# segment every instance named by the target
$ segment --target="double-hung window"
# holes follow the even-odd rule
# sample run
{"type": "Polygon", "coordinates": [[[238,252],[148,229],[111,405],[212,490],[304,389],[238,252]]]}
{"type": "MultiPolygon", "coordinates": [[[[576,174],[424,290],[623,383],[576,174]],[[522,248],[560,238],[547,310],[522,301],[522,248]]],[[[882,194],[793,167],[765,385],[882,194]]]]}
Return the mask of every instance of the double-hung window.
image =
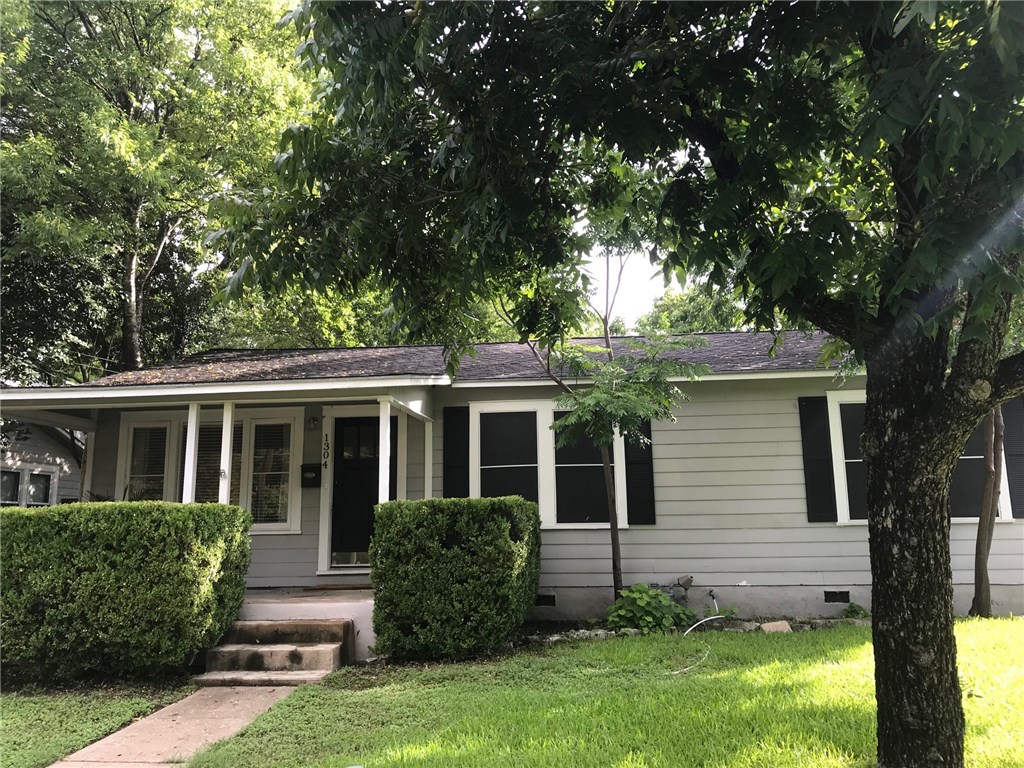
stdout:
{"type": "MultiPolygon", "coordinates": [[[[249,509],[254,518],[253,533],[290,533],[300,531],[300,478],[303,408],[237,409],[233,425],[229,491],[229,502],[249,509]]],[[[184,484],[184,459],[188,436],[187,415],[183,412],[167,412],[158,414],[122,414],[122,456],[118,479],[119,496],[131,500],[147,499],[181,501],[184,484]]],[[[221,411],[212,409],[202,413],[198,431],[194,498],[196,502],[216,502],[219,498],[221,478],[226,469],[221,467],[222,429],[221,411]]]]}
{"type": "Polygon", "coordinates": [[[56,503],[57,495],[58,469],[53,465],[19,464],[0,469],[0,506],[14,506],[31,507],[48,506],[56,503]]]}
{"type": "MultiPolygon", "coordinates": [[[[866,467],[859,446],[865,418],[865,395],[863,391],[837,391],[828,393],[828,417],[831,442],[836,502],[836,518],[839,523],[853,523],[864,522],[868,519],[866,467]]],[[[950,494],[950,514],[952,518],[977,518],[982,492],[984,469],[983,442],[983,426],[979,425],[967,443],[954,470],[950,494]]],[[[1005,460],[1004,460],[998,515],[1000,519],[1012,519],[1005,460]]]]}
{"type": "MultiPolygon", "coordinates": [[[[484,402],[472,403],[469,407],[469,496],[476,497],[518,495],[538,503],[542,526],[550,527],[606,528],[608,524],[608,507],[600,451],[589,441],[584,439],[571,446],[556,448],[556,438],[552,425],[561,412],[549,401],[484,402]]],[[[619,528],[628,527],[625,446],[621,437],[617,437],[612,447],[614,487],[619,528]]]]}

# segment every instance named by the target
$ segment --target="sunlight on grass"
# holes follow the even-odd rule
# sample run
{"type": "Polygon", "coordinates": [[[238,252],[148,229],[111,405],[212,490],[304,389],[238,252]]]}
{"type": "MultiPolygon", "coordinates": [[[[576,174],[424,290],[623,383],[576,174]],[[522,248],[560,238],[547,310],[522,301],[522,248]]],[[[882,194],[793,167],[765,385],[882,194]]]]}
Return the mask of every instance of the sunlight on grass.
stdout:
{"type": "MultiPolygon", "coordinates": [[[[874,762],[874,711],[870,630],[845,627],[791,635],[725,634],[617,639],[520,654],[492,662],[400,667],[347,668],[331,676],[324,686],[303,686],[236,737],[215,746],[194,760],[196,768],[342,766],[439,768],[443,766],[654,768],[697,766],[704,768],[869,768],[874,762]]],[[[1014,693],[1024,689],[1024,662],[1015,655],[1024,642],[1024,622],[1004,620],[958,624],[968,723],[968,765],[972,768],[1024,768],[1024,758],[1016,736],[1024,726],[1024,714],[1015,710],[1014,693]]]]}

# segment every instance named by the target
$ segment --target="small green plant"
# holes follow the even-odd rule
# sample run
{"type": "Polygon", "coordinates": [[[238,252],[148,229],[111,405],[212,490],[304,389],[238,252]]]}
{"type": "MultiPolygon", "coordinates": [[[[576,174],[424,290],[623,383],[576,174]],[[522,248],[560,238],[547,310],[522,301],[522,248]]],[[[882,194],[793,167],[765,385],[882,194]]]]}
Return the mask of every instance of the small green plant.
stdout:
{"type": "Polygon", "coordinates": [[[738,615],[738,608],[735,606],[726,606],[720,610],[720,614],[728,619],[735,619],[738,615]]]}
{"type": "Polygon", "coordinates": [[[854,603],[850,603],[844,610],[841,615],[845,618],[854,619],[870,618],[871,614],[870,612],[858,604],[854,603]]]}
{"type": "Polygon", "coordinates": [[[654,632],[664,632],[676,626],[688,626],[693,623],[696,617],[692,611],[673,602],[667,594],[644,583],[639,583],[620,591],[620,596],[610,608],[608,616],[608,625],[615,630],[631,628],[640,630],[645,635],[654,632]]]}

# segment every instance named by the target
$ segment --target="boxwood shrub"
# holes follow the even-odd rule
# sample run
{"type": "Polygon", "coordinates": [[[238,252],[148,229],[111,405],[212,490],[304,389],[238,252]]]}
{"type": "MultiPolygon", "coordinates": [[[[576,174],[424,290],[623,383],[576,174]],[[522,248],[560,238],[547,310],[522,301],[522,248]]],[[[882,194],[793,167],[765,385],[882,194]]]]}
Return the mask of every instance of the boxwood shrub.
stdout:
{"type": "Polygon", "coordinates": [[[374,650],[399,660],[464,658],[506,647],[535,601],[540,563],[540,532],[537,505],[515,496],[483,499],[454,498],[388,502],[377,506],[375,528],[370,550],[371,576],[375,592],[373,625],[377,640],[374,650]]]}
{"type": "Polygon", "coordinates": [[[197,655],[214,644],[232,622],[242,602],[250,555],[250,514],[241,508],[215,504],[178,504],[163,502],[90,502],[29,509],[9,508],[0,509],[0,652],[5,680],[19,679],[55,683],[86,679],[150,676],[185,671],[197,655]]]}

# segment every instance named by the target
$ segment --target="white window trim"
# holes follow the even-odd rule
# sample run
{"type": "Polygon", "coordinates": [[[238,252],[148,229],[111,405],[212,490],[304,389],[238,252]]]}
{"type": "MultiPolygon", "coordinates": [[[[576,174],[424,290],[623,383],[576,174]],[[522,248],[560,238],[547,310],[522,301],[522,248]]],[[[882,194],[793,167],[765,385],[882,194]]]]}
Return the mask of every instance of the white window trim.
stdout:
{"type": "Polygon", "coordinates": [[[59,503],[58,491],[60,467],[54,464],[45,464],[12,459],[6,461],[0,466],[0,470],[16,472],[20,473],[18,506],[27,508],[28,477],[32,474],[44,474],[50,476],[50,485],[49,502],[44,505],[33,505],[33,507],[48,506],[53,506],[59,503]]]}
{"type": "MultiPolygon", "coordinates": [[[[828,415],[837,515],[837,526],[867,526],[868,520],[854,520],[850,518],[849,501],[845,465],[845,452],[843,442],[840,406],[845,403],[866,403],[866,394],[865,390],[840,390],[827,392],[828,415]]],[[[1004,453],[999,501],[999,508],[996,522],[1013,522],[1005,457],[1004,453]]],[[[953,524],[966,524],[977,525],[978,517],[951,517],[949,521],[953,524]]]]}
{"type": "MultiPolygon", "coordinates": [[[[304,407],[287,407],[283,408],[235,408],[234,423],[242,422],[242,446],[239,503],[244,509],[251,505],[253,425],[257,423],[290,424],[289,491],[288,520],[280,523],[254,523],[250,531],[251,535],[301,534],[301,468],[304,444],[303,437],[304,407]]],[[[124,497],[130,467],[131,443],[135,427],[165,427],[167,431],[164,482],[164,501],[181,502],[181,495],[177,480],[181,470],[180,451],[182,430],[187,421],[187,411],[147,411],[143,412],[122,412],[120,422],[119,452],[116,476],[115,497],[120,500],[124,497]]],[[[200,423],[222,423],[223,408],[208,407],[200,410],[200,423]]]]}
{"type": "MultiPolygon", "coordinates": [[[[469,437],[469,497],[480,498],[480,415],[485,413],[534,412],[537,418],[538,504],[542,530],[606,530],[610,527],[609,523],[558,523],[557,518],[556,497],[555,448],[556,437],[552,426],[556,410],[567,410],[559,407],[552,400],[488,401],[470,402],[469,437]]],[[[621,435],[617,434],[613,445],[613,468],[615,479],[616,509],[619,529],[628,529],[628,515],[626,489],[625,445],[621,435]]]]}

